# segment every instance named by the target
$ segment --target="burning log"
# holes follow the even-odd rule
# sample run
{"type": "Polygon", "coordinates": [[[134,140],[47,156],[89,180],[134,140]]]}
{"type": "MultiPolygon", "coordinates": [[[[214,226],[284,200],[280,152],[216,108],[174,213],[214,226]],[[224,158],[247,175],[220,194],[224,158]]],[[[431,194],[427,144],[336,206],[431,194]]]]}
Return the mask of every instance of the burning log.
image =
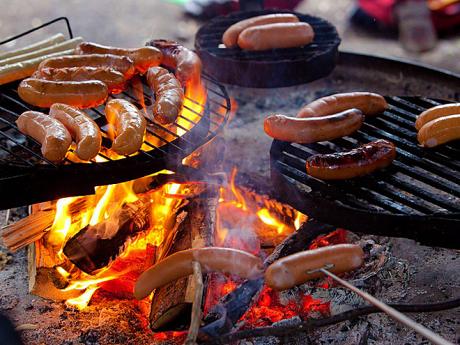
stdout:
{"type": "MultiPolygon", "coordinates": [[[[239,287],[225,296],[221,300],[206,317],[204,321],[206,325],[200,329],[200,336],[204,339],[210,337],[216,337],[228,333],[256,299],[256,297],[264,285],[264,279],[260,278],[256,280],[249,280],[240,285],[239,287]]],[[[272,253],[264,262],[265,267],[269,265],[279,258],[299,252],[308,248],[312,241],[320,235],[333,231],[336,227],[320,223],[312,219],[304,223],[299,229],[284,240],[272,253]]]]}
{"type": "Polygon", "coordinates": [[[132,203],[126,203],[109,219],[93,226],[88,225],[67,241],[64,247],[63,251],[67,258],[83,271],[90,274],[106,266],[120,253],[128,239],[133,238],[140,233],[149,229],[151,222],[151,202],[147,199],[140,199],[132,203]]]}
{"type": "MultiPolygon", "coordinates": [[[[50,203],[46,203],[46,206],[40,209],[15,223],[5,227],[2,233],[3,242],[10,251],[14,252],[38,240],[49,230],[53,223],[56,212],[54,205],[50,203]]],[[[87,200],[84,198],[79,198],[69,205],[69,213],[76,219],[78,215],[85,211],[87,207],[87,200]]]]}

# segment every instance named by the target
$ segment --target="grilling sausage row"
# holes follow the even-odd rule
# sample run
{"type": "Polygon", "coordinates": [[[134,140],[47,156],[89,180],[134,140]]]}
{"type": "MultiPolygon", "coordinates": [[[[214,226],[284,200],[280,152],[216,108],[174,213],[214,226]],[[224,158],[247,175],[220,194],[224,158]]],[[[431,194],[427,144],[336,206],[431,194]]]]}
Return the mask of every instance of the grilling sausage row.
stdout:
{"type": "Polygon", "coordinates": [[[254,279],[265,275],[265,280],[268,286],[277,290],[285,290],[313,279],[320,278],[323,274],[317,270],[326,267],[333,273],[342,273],[359,268],[363,264],[364,254],[360,246],[349,244],[341,244],[297,253],[278,260],[269,266],[264,273],[262,261],[257,257],[249,253],[239,250],[230,248],[212,247],[186,250],[175,253],[149,268],[139,278],[134,289],[134,296],[139,299],[149,296],[154,290],[182,277],[185,277],[193,273],[192,262],[198,262],[204,272],[216,271],[225,273],[234,274],[246,279],[254,279]]]}

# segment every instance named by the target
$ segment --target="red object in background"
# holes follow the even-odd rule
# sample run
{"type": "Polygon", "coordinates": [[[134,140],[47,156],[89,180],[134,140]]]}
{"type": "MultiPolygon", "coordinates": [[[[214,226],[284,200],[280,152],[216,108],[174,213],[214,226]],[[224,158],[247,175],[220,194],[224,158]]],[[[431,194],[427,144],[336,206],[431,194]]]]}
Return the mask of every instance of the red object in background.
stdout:
{"type": "MultiPolygon", "coordinates": [[[[460,1],[444,0],[433,0],[428,1],[428,5],[431,9],[431,15],[435,28],[439,31],[444,31],[460,24],[460,1]]],[[[402,0],[358,0],[359,7],[367,14],[387,26],[392,27],[396,26],[397,24],[394,14],[394,6],[402,0]]]]}

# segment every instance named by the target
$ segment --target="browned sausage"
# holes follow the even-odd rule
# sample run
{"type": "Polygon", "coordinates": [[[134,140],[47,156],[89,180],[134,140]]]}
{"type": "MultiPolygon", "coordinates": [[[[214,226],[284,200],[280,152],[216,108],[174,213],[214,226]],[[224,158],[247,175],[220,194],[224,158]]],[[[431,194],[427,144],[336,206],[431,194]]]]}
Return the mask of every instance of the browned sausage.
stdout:
{"type": "Polygon", "coordinates": [[[299,23],[279,23],[256,26],[250,27],[241,32],[238,38],[238,46],[242,49],[252,51],[260,51],[281,48],[290,48],[303,46],[312,42],[314,38],[314,32],[312,28],[308,23],[301,22],[299,23]]]}
{"type": "Polygon", "coordinates": [[[315,117],[334,114],[348,109],[355,108],[363,112],[364,115],[369,116],[373,116],[382,113],[388,106],[385,98],[378,94],[367,92],[354,92],[348,93],[337,94],[321,98],[314,101],[302,108],[296,116],[302,118],[311,117],[315,117]]]}
{"type": "Polygon", "coordinates": [[[74,106],[78,108],[88,108],[97,106],[105,102],[108,96],[108,91],[107,87],[104,83],[95,80],[78,82],[68,81],[57,82],[32,78],[22,80],[18,88],[19,96],[26,102],[35,106],[48,108],[55,103],[62,103],[74,106]]]}
{"type": "Polygon", "coordinates": [[[107,85],[109,92],[113,94],[120,93],[125,88],[126,80],[123,74],[113,69],[106,67],[91,67],[83,66],[81,67],[53,68],[44,68],[34,73],[33,77],[47,80],[58,81],[79,81],[98,80],[107,85]]]}
{"type": "Polygon", "coordinates": [[[384,168],[391,164],[396,156],[396,149],[393,143],[386,140],[376,140],[376,141],[363,145],[350,151],[330,154],[319,154],[310,156],[307,160],[306,165],[306,169],[308,174],[316,178],[326,180],[339,180],[348,179],[369,174],[376,170],[384,168]]]}
{"type": "Polygon", "coordinates": [[[148,44],[157,48],[162,52],[163,56],[162,65],[175,70],[175,74],[184,87],[189,83],[196,86],[200,81],[202,65],[200,59],[197,54],[174,41],[168,40],[159,40],[151,40],[148,44]]]}
{"type": "Polygon", "coordinates": [[[142,74],[146,72],[149,67],[157,66],[160,65],[162,58],[162,54],[160,50],[154,47],[144,47],[127,49],[107,46],[101,45],[94,43],[88,42],[84,42],[79,44],[76,50],[77,54],[109,54],[121,56],[126,56],[130,58],[134,63],[136,70],[142,74]]]}
{"type": "Polygon", "coordinates": [[[141,148],[146,128],[146,120],[136,106],[125,100],[121,99],[113,99],[106,104],[105,112],[108,122],[114,126],[115,132],[115,137],[111,149],[121,155],[129,155],[136,152],[141,148]]]}
{"type": "Polygon", "coordinates": [[[416,129],[419,130],[427,123],[438,118],[450,115],[460,114],[460,103],[453,103],[451,104],[446,104],[433,107],[421,113],[417,118],[415,125],[416,129]]]}
{"type": "Polygon", "coordinates": [[[211,247],[206,248],[190,249],[174,253],[142,273],[137,282],[134,289],[134,296],[138,299],[142,299],[146,297],[155,289],[165,285],[182,277],[188,276],[193,273],[193,269],[192,262],[195,261],[201,264],[203,272],[217,271],[227,273],[234,274],[246,279],[251,279],[262,275],[263,266],[261,259],[247,252],[231,248],[211,247]]]}
{"type": "Polygon", "coordinates": [[[364,253],[360,246],[349,244],[339,244],[301,252],[285,257],[276,261],[267,268],[265,275],[266,284],[270,287],[276,290],[285,290],[304,283],[310,280],[322,277],[324,274],[320,272],[316,272],[308,273],[311,271],[323,268],[327,265],[334,265],[327,270],[336,274],[353,270],[359,268],[363,263],[364,253]]]}
{"type": "Polygon", "coordinates": [[[155,120],[163,124],[172,123],[176,120],[182,108],[184,95],[182,87],[179,81],[167,70],[161,67],[153,67],[148,70],[146,76],[147,82],[154,92],[155,94],[155,103],[153,108],[155,120]]]}
{"type": "Polygon", "coordinates": [[[38,70],[41,70],[45,68],[56,68],[79,67],[85,66],[103,68],[105,67],[113,69],[123,74],[126,79],[131,78],[135,72],[133,61],[129,58],[125,56],[120,56],[109,54],[94,54],[90,55],[70,55],[50,58],[40,63],[38,70]]]}
{"type": "Polygon", "coordinates": [[[49,160],[54,162],[58,162],[64,159],[68,149],[70,147],[72,140],[71,135],[61,122],[45,114],[34,111],[28,111],[21,114],[16,121],[19,130],[23,133],[32,137],[42,145],[41,150],[44,157],[49,160]]]}
{"type": "Polygon", "coordinates": [[[337,114],[322,117],[308,118],[295,118],[282,115],[272,115],[266,118],[264,122],[264,129],[267,134],[273,138],[284,141],[300,143],[312,143],[322,141],[336,139],[351,134],[360,128],[363,122],[364,118],[360,110],[355,109],[351,109],[337,114]]]}
{"type": "Polygon", "coordinates": [[[250,27],[267,24],[280,23],[299,22],[298,17],[292,14],[286,13],[277,13],[275,14],[271,14],[258,16],[249,18],[238,22],[230,26],[224,33],[222,37],[222,41],[227,48],[232,48],[237,46],[238,37],[242,31],[250,27]]]}
{"type": "Polygon", "coordinates": [[[419,143],[425,147],[435,147],[442,144],[452,141],[460,139],[460,114],[456,114],[438,118],[427,123],[420,129],[417,136],[419,143]]]}
{"type": "Polygon", "coordinates": [[[101,134],[98,125],[86,114],[82,111],[78,109],[62,103],[56,103],[51,106],[49,115],[62,123],[67,129],[75,141],[77,146],[75,151],[78,157],[83,160],[89,160],[95,157],[101,149],[101,134]]]}

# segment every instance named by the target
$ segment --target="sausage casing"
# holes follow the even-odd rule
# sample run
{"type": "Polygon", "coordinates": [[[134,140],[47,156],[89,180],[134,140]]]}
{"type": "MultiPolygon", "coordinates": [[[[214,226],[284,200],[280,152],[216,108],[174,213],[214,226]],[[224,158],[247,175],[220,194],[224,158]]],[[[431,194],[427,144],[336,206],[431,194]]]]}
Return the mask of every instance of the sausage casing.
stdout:
{"type": "Polygon", "coordinates": [[[418,133],[417,138],[420,144],[425,147],[435,147],[451,141],[458,140],[460,139],[460,114],[456,114],[438,118],[429,122],[422,126],[418,133]]]}
{"type": "Polygon", "coordinates": [[[41,151],[44,157],[49,160],[54,162],[58,162],[64,159],[68,149],[71,145],[72,139],[70,134],[63,124],[57,120],[45,114],[35,111],[26,111],[20,115],[16,121],[19,130],[23,133],[32,137],[42,144],[41,151]]]}
{"type": "Polygon", "coordinates": [[[77,144],[75,152],[80,159],[85,160],[89,160],[95,157],[100,150],[102,137],[98,125],[86,114],[82,111],[78,109],[62,103],[56,103],[51,106],[49,115],[62,123],[67,129],[77,144]]]}
{"type": "Polygon", "coordinates": [[[232,48],[237,46],[238,37],[242,31],[250,27],[267,24],[280,23],[299,22],[298,17],[292,14],[286,13],[278,13],[276,14],[271,14],[258,16],[249,18],[238,22],[230,26],[224,33],[222,37],[222,41],[227,48],[232,48]]]}
{"type": "Polygon", "coordinates": [[[355,109],[351,109],[337,114],[322,117],[306,118],[295,118],[282,115],[272,115],[266,118],[264,122],[264,129],[267,134],[273,138],[284,141],[300,143],[311,143],[328,140],[336,139],[351,134],[360,128],[363,122],[364,118],[360,110],[355,109]]]}
{"type": "Polygon", "coordinates": [[[155,103],[153,108],[155,120],[163,124],[173,123],[178,116],[182,108],[184,95],[182,87],[179,81],[175,77],[175,76],[162,67],[153,67],[148,70],[146,76],[147,82],[154,92],[155,94],[155,103]]]}
{"type": "Polygon", "coordinates": [[[135,71],[133,62],[129,57],[110,54],[92,54],[90,55],[70,55],[50,58],[40,63],[38,70],[41,70],[45,68],[58,68],[77,67],[88,66],[86,67],[110,68],[118,71],[124,75],[127,80],[134,75],[135,71]]]}
{"type": "Polygon", "coordinates": [[[104,103],[108,96],[108,90],[106,85],[98,80],[77,82],[68,81],[58,82],[31,78],[23,79],[18,88],[19,96],[26,102],[35,106],[48,108],[55,103],[62,103],[74,106],[80,108],[85,108],[94,107],[104,103]]]}
{"type": "Polygon", "coordinates": [[[252,51],[260,51],[272,49],[300,47],[308,44],[312,42],[314,38],[314,32],[311,26],[308,23],[300,22],[298,23],[277,23],[250,27],[241,32],[238,38],[238,46],[242,49],[252,51]]]}
{"type": "Polygon", "coordinates": [[[301,252],[282,258],[276,261],[268,267],[265,273],[265,281],[268,286],[276,290],[286,290],[310,280],[322,277],[324,274],[320,272],[307,273],[310,271],[316,270],[330,264],[334,265],[327,269],[331,272],[338,274],[353,270],[359,268],[363,263],[364,253],[360,246],[349,244],[339,244],[301,252]]]}
{"type": "Polygon", "coordinates": [[[195,261],[201,264],[203,272],[217,271],[227,273],[234,274],[246,279],[251,279],[262,275],[263,265],[261,259],[245,251],[230,248],[212,247],[203,248],[190,249],[174,253],[142,273],[137,282],[134,289],[134,296],[139,299],[147,297],[153,290],[180,278],[187,276],[193,273],[193,269],[192,262],[195,261]]]}
{"type": "Polygon", "coordinates": [[[460,103],[454,103],[452,104],[447,104],[436,106],[432,108],[428,109],[420,114],[417,118],[415,124],[416,130],[420,130],[425,124],[438,118],[450,115],[460,114],[460,103]]]}
{"type": "Polygon", "coordinates": [[[175,70],[175,74],[184,87],[189,83],[193,85],[197,85],[200,83],[202,64],[200,59],[197,54],[174,41],[158,39],[150,41],[148,44],[159,49],[163,53],[162,65],[175,70]]]}
{"type": "Polygon", "coordinates": [[[383,112],[388,106],[388,105],[384,97],[376,93],[364,92],[354,92],[350,93],[345,93],[332,95],[318,99],[303,107],[296,116],[300,118],[315,117],[334,114],[352,108],[359,109],[365,116],[374,116],[383,112]]]}
{"type": "Polygon", "coordinates": [[[392,163],[396,156],[396,149],[394,144],[386,140],[380,139],[346,152],[327,154],[319,154],[310,156],[307,160],[306,165],[307,173],[313,177],[325,180],[337,180],[348,179],[369,174],[379,169],[386,167],[392,163]]]}
{"type": "Polygon", "coordinates": [[[149,67],[157,66],[160,65],[162,58],[162,54],[160,50],[154,47],[144,47],[127,49],[107,46],[97,44],[90,42],[84,42],[78,45],[77,50],[76,49],[77,54],[109,54],[121,56],[127,56],[132,60],[137,71],[141,73],[145,73],[149,67]]]}
{"type": "Polygon", "coordinates": [[[113,94],[120,93],[125,88],[126,80],[123,74],[113,69],[105,67],[102,68],[98,67],[91,67],[83,66],[81,67],[53,68],[44,68],[34,73],[33,77],[53,81],[80,81],[97,80],[102,82],[107,85],[109,92],[113,94]]]}
{"type": "Polygon", "coordinates": [[[106,104],[105,113],[108,122],[114,126],[115,137],[111,149],[121,155],[128,155],[136,152],[141,148],[146,128],[146,121],[144,117],[137,107],[125,100],[121,99],[113,99],[106,104]]]}

